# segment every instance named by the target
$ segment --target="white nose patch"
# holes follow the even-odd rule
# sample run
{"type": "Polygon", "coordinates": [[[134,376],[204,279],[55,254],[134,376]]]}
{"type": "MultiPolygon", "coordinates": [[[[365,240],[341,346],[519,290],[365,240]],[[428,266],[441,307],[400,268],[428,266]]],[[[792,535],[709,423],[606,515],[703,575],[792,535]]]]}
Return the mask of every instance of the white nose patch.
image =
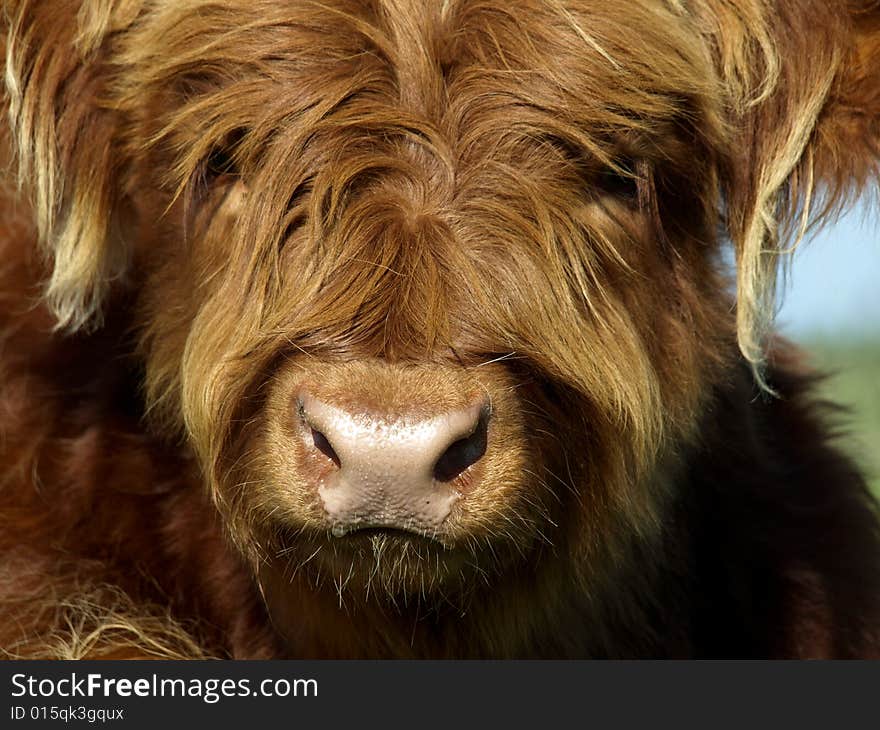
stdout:
{"type": "Polygon", "coordinates": [[[339,536],[356,529],[368,527],[391,527],[419,532],[432,532],[445,520],[460,495],[450,484],[437,479],[435,469],[438,461],[452,444],[473,434],[480,417],[480,405],[421,420],[398,418],[392,420],[363,413],[353,414],[305,395],[302,399],[302,410],[308,424],[325,437],[338,457],[338,469],[322,481],[317,490],[324,507],[334,526],[333,534],[339,536]]]}

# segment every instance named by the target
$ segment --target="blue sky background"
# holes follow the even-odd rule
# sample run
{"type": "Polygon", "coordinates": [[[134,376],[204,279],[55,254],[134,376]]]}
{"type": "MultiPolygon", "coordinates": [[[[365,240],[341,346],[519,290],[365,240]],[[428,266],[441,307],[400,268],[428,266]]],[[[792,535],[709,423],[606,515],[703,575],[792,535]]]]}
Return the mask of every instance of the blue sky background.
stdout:
{"type": "Polygon", "coordinates": [[[835,223],[828,225],[802,244],[795,254],[788,281],[780,290],[782,302],[777,321],[782,332],[798,340],[821,339],[870,339],[880,341],[880,214],[863,201],[835,223]]]}

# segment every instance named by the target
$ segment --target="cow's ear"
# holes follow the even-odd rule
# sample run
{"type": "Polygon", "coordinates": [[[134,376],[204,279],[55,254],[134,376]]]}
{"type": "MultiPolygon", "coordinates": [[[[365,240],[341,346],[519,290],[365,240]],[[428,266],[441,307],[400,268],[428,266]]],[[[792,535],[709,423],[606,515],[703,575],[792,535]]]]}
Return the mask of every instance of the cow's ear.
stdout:
{"type": "Polygon", "coordinates": [[[880,171],[880,0],[851,1],[847,3],[846,28],[841,50],[841,63],[833,85],[819,118],[813,144],[816,173],[826,186],[834,204],[843,204],[852,200],[852,193],[859,192],[869,185],[877,182],[880,171]]]}
{"type": "Polygon", "coordinates": [[[725,211],[729,233],[735,247],[737,262],[737,330],[740,347],[760,379],[767,339],[775,310],[775,285],[780,261],[802,238],[808,226],[837,212],[877,176],[880,153],[880,0],[710,0],[700,4],[704,31],[708,34],[727,96],[731,125],[730,145],[723,177],[725,211]]]}
{"type": "Polygon", "coordinates": [[[101,300],[109,282],[124,271],[126,254],[114,230],[113,211],[117,195],[116,119],[106,97],[110,78],[109,48],[117,31],[135,17],[139,3],[132,0],[22,0],[8,4],[2,21],[6,61],[5,85],[10,139],[21,189],[32,200],[40,238],[52,260],[52,271],[46,292],[47,301],[57,316],[59,326],[73,328],[85,326],[99,318],[101,300]]]}

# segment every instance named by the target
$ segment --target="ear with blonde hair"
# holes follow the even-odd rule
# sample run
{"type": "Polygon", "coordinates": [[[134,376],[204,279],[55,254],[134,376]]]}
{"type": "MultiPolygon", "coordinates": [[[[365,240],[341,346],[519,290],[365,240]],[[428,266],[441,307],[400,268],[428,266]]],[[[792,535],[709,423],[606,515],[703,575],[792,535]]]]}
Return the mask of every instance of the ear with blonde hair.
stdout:
{"type": "Polygon", "coordinates": [[[775,307],[777,275],[781,256],[791,251],[803,237],[810,224],[820,222],[843,207],[877,175],[880,142],[880,1],[872,0],[712,0],[698,4],[702,26],[714,50],[732,118],[731,149],[724,178],[725,214],[737,256],[737,333],[741,351],[752,364],[759,382],[766,387],[762,372],[775,307]]]}
{"type": "Polygon", "coordinates": [[[106,51],[115,31],[132,20],[138,9],[134,0],[10,0],[2,6],[6,63],[5,82],[12,150],[17,159],[19,185],[33,202],[39,235],[54,264],[45,297],[56,315],[59,327],[77,329],[99,320],[101,302],[109,281],[123,273],[126,256],[115,232],[113,213],[116,196],[117,160],[114,151],[116,122],[113,112],[102,103],[109,76],[106,51]]]}

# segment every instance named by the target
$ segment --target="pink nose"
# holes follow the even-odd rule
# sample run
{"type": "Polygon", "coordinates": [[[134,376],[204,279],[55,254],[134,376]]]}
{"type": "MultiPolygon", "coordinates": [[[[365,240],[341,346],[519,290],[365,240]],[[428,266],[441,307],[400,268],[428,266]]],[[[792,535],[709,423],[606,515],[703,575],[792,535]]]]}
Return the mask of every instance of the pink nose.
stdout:
{"type": "Polygon", "coordinates": [[[337,538],[355,530],[373,527],[392,528],[426,534],[435,533],[461,495],[458,477],[482,458],[487,448],[488,405],[482,401],[463,409],[421,418],[402,417],[361,410],[353,411],[323,402],[305,393],[298,399],[307,450],[321,454],[333,464],[318,480],[318,493],[337,538]]]}

